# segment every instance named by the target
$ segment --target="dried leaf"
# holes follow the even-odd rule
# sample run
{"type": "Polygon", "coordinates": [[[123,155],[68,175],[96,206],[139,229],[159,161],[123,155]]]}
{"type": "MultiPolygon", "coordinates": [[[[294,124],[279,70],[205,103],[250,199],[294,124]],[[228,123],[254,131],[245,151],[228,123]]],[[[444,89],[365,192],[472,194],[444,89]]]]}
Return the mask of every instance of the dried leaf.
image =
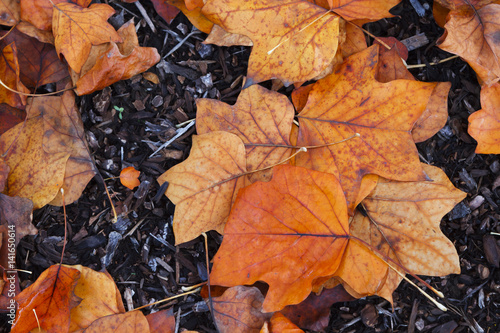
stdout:
{"type": "Polygon", "coordinates": [[[18,0],[2,0],[0,3],[0,24],[7,26],[13,26],[20,21],[20,6],[18,0]]]}
{"type": "Polygon", "coordinates": [[[94,321],[90,326],[85,329],[82,333],[98,333],[107,332],[111,333],[132,332],[137,332],[146,333],[150,332],[149,329],[149,325],[147,320],[143,313],[139,311],[132,311],[124,313],[112,315],[100,318],[94,321]]]}
{"type": "Polygon", "coordinates": [[[0,106],[0,136],[8,130],[18,124],[22,122],[26,118],[26,114],[23,110],[12,107],[8,104],[2,103],[0,106]]]}
{"type": "Polygon", "coordinates": [[[337,180],[333,175],[288,165],[275,166],[271,182],[257,182],[240,190],[226,225],[223,242],[215,257],[211,280],[213,284],[227,286],[251,284],[259,280],[269,283],[269,289],[263,307],[265,312],[278,311],[287,305],[300,303],[310,294],[313,280],[319,277],[332,275],[336,271],[348,239],[347,211],[342,191],[337,180]]]}
{"type": "Polygon", "coordinates": [[[131,20],[121,27],[118,31],[119,36],[123,39],[123,43],[117,44],[111,42],[108,48],[98,55],[93,66],[79,78],[76,84],[76,91],[78,95],[85,95],[104,88],[118,81],[128,79],[135,75],[145,71],[158,62],[160,57],[156,48],[146,47],[139,47],[138,41],[133,20],[131,20]]]}
{"type": "Polygon", "coordinates": [[[500,154],[500,83],[496,83],[493,85],[488,87],[486,86],[481,89],[481,94],[480,94],[482,109],[469,116],[469,124],[468,131],[471,136],[478,141],[478,145],[476,148],[476,153],[487,154],[500,154]]]}
{"type": "Polygon", "coordinates": [[[360,239],[362,242],[352,238],[347,247],[341,266],[336,274],[359,296],[376,294],[392,301],[392,293],[402,279],[386,265],[377,255],[383,256],[396,268],[400,265],[412,273],[420,275],[439,276],[460,272],[460,266],[455,247],[442,233],[439,228],[441,218],[467,195],[454,187],[443,171],[438,168],[422,164],[425,172],[433,181],[407,182],[397,182],[381,178],[376,188],[362,203],[366,211],[366,216],[357,211],[350,223],[351,235],[360,239]]]}
{"type": "MultiPolygon", "coordinates": [[[[289,137],[293,119],[295,113],[292,105],[284,95],[268,90],[255,84],[241,92],[235,105],[231,106],[222,102],[210,99],[200,99],[196,100],[197,110],[196,124],[198,133],[202,134],[215,131],[224,131],[235,134],[241,138],[246,148],[246,167],[249,172],[274,165],[284,160],[290,156],[291,151],[289,137]]],[[[248,179],[252,182],[259,180],[264,181],[269,180],[272,174],[272,169],[247,175],[248,179]]]]}
{"type": "Polygon", "coordinates": [[[176,7],[183,12],[183,13],[195,27],[199,30],[208,34],[211,30],[213,26],[213,22],[209,20],[202,14],[201,9],[197,7],[192,10],[188,9],[184,0],[152,0],[153,4],[159,15],[163,17],[167,22],[172,16],[173,12],[170,14],[172,10],[168,7],[171,5],[176,7]]]}
{"type": "Polygon", "coordinates": [[[463,6],[449,13],[445,26],[446,32],[438,41],[438,46],[444,50],[458,55],[468,62],[470,66],[474,69],[480,80],[487,84],[494,82],[500,77],[500,38],[498,38],[498,33],[500,26],[500,4],[490,4],[478,9],[468,6],[463,6]]]}
{"type": "Polygon", "coordinates": [[[96,320],[102,317],[126,312],[122,301],[120,292],[117,287],[112,277],[106,272],[98,272],[86,267],[79,265],[70,267],[81,272],[74,290],[74,294],[82,300],[76,307],[71,309],[70,315],[71,319],[69,332],[73,332],[80,329],[85,329],[96,320]]]}
{"type": "MultiPolygon", "coordinates": [[[[0,58],[0,78],[3,83],[12,89],[24,93],[28,93],[30,92],[23,84],[20,79],[20,67],[18,61],[18,54],[17,47],[12,43],[3,48],[0,58]]],[[[0,86],[0,103],[5,103],[16,108],[23,108],[26,103],[26,96],[21,95],[6,89],[2,86],[0,86]]]]}
{"type": "Polygon", "coordinates": [[[30,88],[36,88],[46,84],[60,81],[69,75],[67,65],[60,61],[53,45],[43,43],[36,39],[28,36],[20,31],[16,28],[2,39],[2,45],[6,45],[12,43],[16,44],[17,54],[20,70],[20,78],[23,84],[30,88]]]}
{"type": "Polygon", "coordinates": [[[351,215],[362,178],[365,174],[372,173],[388,178],[405,181],[426,180],[420,164],[417,151],[410,132],[414,124],[424,111],[430,96],[436,84],[402,80],[393,81],[385,84],[374,80],[378,69],[378,46],[373,46],[368,49],[350,57],[329,76],[315,83],[309,95],[307,104],[298,116],[300,122],[298,141],[298,146],[322,145],[335,143],[359,133],[360,137],[354,138],[342,143],[321,148],[310,149],[305,153],[296,156],[296,165],[334,174],[338,176],[345,193],[351,215]],[[412,91],[411,96],[406,93],[412,91]]]}
{"type": "Polygon", "coordinates": [[[366,39],[364,33],[361,29],[356,26],[352,24],[346,24],[345,26],[346,34],[346,38],[342,43],[340,47],[342,53],[342,57],[346,58],[367,48],[366,39]]]}
{"type": "Polygon", "coordinates": [[[52,33],[52,31],[49,31],[41,30],[37,28],[30,23],[25,21],[21,21],[17,26],[16,24],[16,29],[25,34],[31,37],[35,38],[41,42],[44,43],[54,44],[54,37],[52,33]]]}
{"type": "Polygon", "coordinates": [[[212,21],[228,32],[247,36],[253,41],[253,47],[249,62],[246,86],[269,79],[278,78],[287,86],[295,82],[303,82],[316,77],[324,72],[326,68],[330,66],[336,54],[339,43],[343,38],[340,28],[341,23],[338,16],[305,0],[270,0],[246,1],[242,2],[227,0],[222,1],[208,0],[201,12],[212,21]]]}
{"type": "Polygon", "coordinates": [[[262,328],[261,333],[299,333],[304,332],[294,324],[286,317],[280,312],[275,312],[268,323],[262,328]]]}
{"type": "Polygon", "coordinates": [[[177,16],[180,11],[178,8],[168,3],[167,0],[152,0],[155,10],[158,14],[161,17],[169,24],[171,23],[173,19],[177,16]]]}
{"type": "Polygon", "coordinates": [[[105,4],[94,4],[87,8],[83,8],[75,4],[62,2],[55,6],[53,21],[53,31],[55,39],[55,46],[58,54],[63,54],[69,65],[75,72],[79,73],[87,58],[90,52],[92,45],[97,45],[109,42],[122,42],[121,38],[115,30],[106,20],[115,12],[113,8],[105,4]]]}
{"type": "Polygon", "coordinates": [[[68,332],[70,323],[70,311],[79,304],[80,300],[75,296],[73,292],[77,283],[80,273],[77,269],[58,265],[53,265],[49,269],[45,270],[35,282],[15,297],[19,305],[16,316],[16,320],[12,328],[12,333],[23,332],[28,332],[38,327],[38,321],[43,330],[50,332],[68,332]]]}
{"type": "Polygon", "coordinates": [[[193,143],[190,155],[187,160],[171,168],[157,179],[161,186],[165,181],[169,183],[166,193],[167,197],[176,205],[173,225],[177,245],[191,240],[197,237],[203,232],[210,230],[215,230],[222,234],[232,204],[238,191],[244,185],[244,178],[239,176],[246,172],[245,149],[243,142],[236,135],[225,132],[213,132],[193,137],[193,143]]]}
{"type": "Polygon", "coordinates": [[[136,170],[133,166],[131,166],[122,170],[119,177],[122,184],[123,185],[131,190],[140,185],[139,177],[140,175],[140,171],[136,170]]]}
{"type": "Polygon", "coordinates": [[[221,297],[213,297],[212,301],[215,319],[220,333],[258,333],[264,322],[270,318],[271,314],[262,313],[262,305],[264,297],[257,287],[236,286],[226,290],[221,297]]]}
{"type": "Polygon", "coordinates": [[[229,33],[220,26],[215,24],[210,32],[209,36],[205,39],[204,44],[212,44],[220,46],[231,46],[238,45],[249,46],[253,46],[253,43],[251,39],[244,35],[229,33]]]}
{"type": "Polygon", "coordinates": [[[175,333],[175,318],[173,312],[173,308],[167,309],[152,313],[146,316],[149,325],[149,329],[151,333],[175,333]]]}
{"type": "Polygon", "coordinates": [[[71,2],[77,4],[82,7],[86,7],[90,4],[91,0],[20,0],[21,16],[22,20],[30,23],[38,29],[42,30],[51,31],[52,29],[53,10],[55,5],[63,3],[71,2]]]}
{"type": "Polygon", "coordinates": [[[376,21],[383,18],[392,17],[394,16],[388,10],[397,5],[401,0],[380,0],[376,1],[370,0],[327,0],[330,6],[331,10],[344,18],[344,19],[349,21],[359,19],[366,19],[372,21],[376,21]]]}
{"type": "MultiPolygon", "coordinates": [[[[23,236],[37,234],[37,230],[32,223],[32,218],[33,204],[29,199],[17,197],[11,197],[0,193],[0,224],[6,226],[15,226],[15,242],[16,248],[23,236]]],[[[3,267],[8,267],[7,265],[3,265],[3,267]]]]}
{"type": "Polygon", "coordinates": [[[6,183],[7,183],[8,174],[10,170],[9,166],[7,165],[3,159],[4,158],[0,158],[0,193],[4,191],[6,183]]]}

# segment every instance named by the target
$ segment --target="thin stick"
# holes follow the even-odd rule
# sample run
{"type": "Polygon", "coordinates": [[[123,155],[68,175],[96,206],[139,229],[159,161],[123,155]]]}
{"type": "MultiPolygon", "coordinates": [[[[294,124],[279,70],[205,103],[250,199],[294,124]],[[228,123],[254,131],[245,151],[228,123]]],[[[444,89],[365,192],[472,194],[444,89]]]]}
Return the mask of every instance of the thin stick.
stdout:
{"type": "Polygon", "coordinates": [[[207,271],[207,285],[208,289],[209,305],[212,318],[214,324],[217,332],[220,332],[217,325],[214,314],[213,301],[211,295],[210,273],[210,263],[208,253],[208,243],[207,236],[205,232],[202,233],[202,234],[204,238],[205,248],[206,259],[207,271]]]}
{"type": "Polygon", "coordinates": [[[118,219],[117,213],[113,203],[109,192],[105,183],[103,181],[105,189],[107,195],[110,202],[111,207],[113,212],[114,217],[112,221],[114,223],[116,223],[118,219]]]}
{"type": "Polygon", "coordinates": [[[142,5],[139,1],[136,1],[135,4],[138,9],[149,26],[151,30],[155,33],[156,33],[156,29],[153,23],[149,17],[146,11],[142,5]]]}
{"type": "Polygon", "coordinates": [[[191,291],[176,295],[165,299],[161,300],[148,304],[142,306],[134,309],[131,311],[134,311],[149,307],[150,306],[159,304],[164,303],[177,298],[181,297],[198,292],[202,289],[200,288],[191,291]]]}
{"type": "Polygon", "coordinates": [[[38,317],[36,313],[35,308],[33,308],[33,310],[38,326],[40,332],[42,331],[38,317]]]}
{"type": "Polygon", "coordinates": [[[368,31],[361,27],[357,25],[350,21],[347,21],[347,22],[361,30],[366,34],[373,38],[374,39],[378,42],[383,46],[389,50],[392,48],[382,40],[368,31]]]}
{"type": "Polygon", "coordinates": [[[59,190],[61,191],[63,207],[64,223],[64,238],[62,251],[61,255],[60,264],[64,263],[63,262],[63,257],[64,255],[67,238],[67,220],[66,209],[64,193],[64,189],[62,188],[59,190]]]}
{"type": "Polygon", "coordinates": [[[192,122],[190,122],[186,127],[179,129],[176,135],[172,138],[163,144],[154,152],[149,156],[149,158],[153,157],[155,155],[161,150],[165,148],[185,133],[186,133],[188,129],[192,127],[195,123],[194,121],[192,122]]]}
{"type": "Polygon", "coordinates": [[[32,97],[47,96],[54,95],[70,90],[76,89],[76,86],[57,91],[56,92],[40,94],[34,94],[21,92],[13,89],[9,87],[0,79],[0,85],[1,85],[6,89],[10,91],[19,95],[27,96],[32,97]]]}
{"type": "Polygon", "coordinates": [[[321,148],[336,145],[361,136],[359,133],[355,133],[355,134],[349,137],[336,142],[319,145],[311,146],[297,146],[289,145],[267,144],[261,144],[245,143],[245,146],[258,147],[270,147],[285,148],[298,149],[303,148],[310,149],[321,148]]]}
{"type": "MultiPolygon", "coordinates": [[[[445,62],[452,60],[459,57],[458,55],[456,55],[434,62],[428,64],[430,65],[438,65],[445,62]]],[[[427,66],[427,64],[417,64],[413,65],[406,65],[407,69],[422,68],[427,66]]]]}

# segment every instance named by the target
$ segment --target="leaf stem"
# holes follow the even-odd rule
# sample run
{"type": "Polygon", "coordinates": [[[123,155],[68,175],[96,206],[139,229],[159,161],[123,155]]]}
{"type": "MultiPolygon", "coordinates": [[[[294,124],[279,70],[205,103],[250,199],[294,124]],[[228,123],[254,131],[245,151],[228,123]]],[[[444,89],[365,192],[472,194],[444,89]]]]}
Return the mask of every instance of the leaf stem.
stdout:
{"type": "Polygon", "coordinates": [[[210,273],[210,263],[208,253],[208,242],[207,235],[204,231],[202,234],[204,238],[205,251],[207,270],[207,280],[208,294],[210,310],[213,322],[218,333],[220,332],[216,321],[214,313],[213,302],[211,294],[210,273]]]}
{"type": "Polygon", "coordinates": [[[54,92],[41,94],[34,94],[21,92],[13,89],[9,87],[0,79],[0,85],[4,87],[6,89],[10,91],[19,95],[27,96],[31,97],[35,97],[46,96],[55,95],[66,91],[75,89],[77,87],[76,86],[68,88],[54,92]]]}
{"type": "Polygon", "coordinates": [[[197,289],[179,294],[171,297],[148,304],[136,308],[131,311],[134,311],[149,307],[150,306],[159,304],[164,303],[177,298],[191,294],[198,292],[202,289],[200,288],[197,289]]]}

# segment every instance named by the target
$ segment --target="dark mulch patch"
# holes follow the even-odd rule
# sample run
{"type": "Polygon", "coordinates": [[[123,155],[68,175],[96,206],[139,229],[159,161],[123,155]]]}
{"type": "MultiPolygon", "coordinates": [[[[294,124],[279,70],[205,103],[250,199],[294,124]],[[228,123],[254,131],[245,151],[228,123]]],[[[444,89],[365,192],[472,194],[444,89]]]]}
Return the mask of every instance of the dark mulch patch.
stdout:
{"type": "MultiPolygon", "coordinates": [[[[126,189],[116,180],[105,181],[120,213],[127,213],[117,224],[112,224],[109,204],[102,181],[92,180],[78,202],[66,207],[69,231],[64,263],[79,264],[99,270],[105,267],[115,280],[122,294],[127,290],[132,291],[133,306],[137,307],[174,295],[184,286],[189,286],[207,280],[203,237],[175,247],[171,223],[174,206],[164,195],[156,180],[159,175],[188,156],[194,126],[156,157],[149,157],[152,151],[175,135],[176,125],[195,117],[195,99],[202,97],[218,99],[231,104],[235,102],[242,85],[237,83],[245,73],[250,48],[240,47],[223,48],[202,44],[204,34],[193,35],[161,65],[151,69],[161,79],[157,86],[139,76],[117,84],[93,95],[80,98],[79,103],[90,147],[99,169],[104,178],[117,176],[122,168],[132,165],[141,171],[141,186],[133,191],[126,189]]],[[[422,81],[452,81],[449,103],[449,119],[445,128],[429,140],[418,145],[422,160],[443,169],[455,186],[468,193],[468,197],[443,219],[442,230],[457,246],[463,274],[439,278],[425,278],[427,282],[441,290],[447,297],[446,303],[452,311],[443,313],[404,281],[394,294],[394,312],[389,303],[376,296],[333,306],[328,332],[497,332],[500,319],[500,274],[493,261],[485,256],[484,247],[494,247],[499,238],[487,236],[490,232],[500,232],[500,188],[493,189],[493,182],[500,177],[500,156],[474,154],[475,142],[467,133],[467,119],[471,112],[480,109],[479,88],[474,73],[464,61],[457,59],[436,66],[428,66],[411,71],[422,81]]],[[[25,237],[18,249],[18,267],[32,271],[32,275],[21,273],[22,287],[28,286],[49,266],[59,261],[64,230],[62,208],[47,206],[34,213],[34,223],[40,231],[37,236],[25,237]]],[[[393,10],[399,16],[368,25],[367,29],[378,36],[393,36],[401,40],[423,31],[431,43],[410,53],[408,64],[425,64],[451,56],[434,45],[443,31],[434,22],[429,9],[424,17],[418,17],[408,1],[393,10]]],[[[168,25],[158,17],[150,3],[144,2],[145,6],[158,31],[154,33],[143,23],[138,32],[141,45],[157,47],[163,57],[193,29],[190,23],[181,15],[168,25]]],[[[174,306],[175,311],[181,310],[179,327],[213,333],[215,328],[207,308],[200,297],[193,294],[155,308],[174,306]]],[[[127,12],[112,4],[125,22],[135,15],[137,23],[141,17],[135,6],[122,3],[127,12]]],[[[209,235],[209,256],[214,256],[222,238],[212,231],[209,235]]],[[[290,93],[291,88],[283,88],[279,92],[290,93]]]]}

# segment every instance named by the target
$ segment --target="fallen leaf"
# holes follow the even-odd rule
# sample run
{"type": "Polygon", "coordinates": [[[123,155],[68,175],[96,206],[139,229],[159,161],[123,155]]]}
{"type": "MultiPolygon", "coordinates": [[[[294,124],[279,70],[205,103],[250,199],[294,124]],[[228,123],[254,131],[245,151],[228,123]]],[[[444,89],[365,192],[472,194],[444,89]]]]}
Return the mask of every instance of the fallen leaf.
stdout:
{"type": "Polygon", "coordinates": [[[496,0],[444,0],[436,0],[435,3],[437,3],[442,6],[448,9],[453,10],[463,6],[472,6],[478,9],[486,5],[493,3],[497,3],[500,1],[496,0]]]}
{"type": "MultiPolygon", "coordinates": [[[[209,99],[200,99],[196,100],[197,110],[196,123],[197,133],[202,134],[217,131],[225,131],[236,135],[242,139],[246,149],[246,170],[253,171],[274,165],[289,157],[291,152],[289,137],[293,119],[295,113],[292,105],[286,96],[266,89],[255,84],[241,92],[235,105],[231,106],[220,101],[209,99]]],[[[259,180],[264,181],[269,180],[272,174],[272,169],[247,175],[248,179],[252,182],[259,180]]]]}
{"type": "Polygon", "coordinates": [[[18,0],[2,0],[0,3],[0,24],[7,26],[13,26],[20,21],[20,6],[18,0]]]}
{"type": "MultiPolygon", "coordinates": [[[[14,226],[15,230],[15,243],[16,247],[24,236],[37,234],[37,228],[32,223],[32,218],[33,204],[29,199],[17,197],[11,197],[0,193],[0,224],[6,226],[14,226]]],[[[9,266],[1,264],[5,267],[9,266]]]]}
{"type": "MultiPolygon", "coordinates": [[[[49,96],[33,98],[29,104],[30,112],[41,114],[43,125],[43,148],[45,152],[52,155],[61,154],[71,154],[64,168],[64,183],[62,187],[64,190],[65,204],[70,204],[77,200],[81,195],[86,186],[96,173],[93,161],[91,157],[87,146],[83,124],[76,106],[74,93],[70,91],[66,91],[62,96],[49,96]]],[[[58,191],[57,195],[49,204],[63,206],[62,194],[58,191]]]]}
{"type": "Polygon", "coordinates": [[[195,9],[196,8],[202,8],[204,5],[204,0],[185,0],[185,4],[187,9],[191,11],[195,9]]]}
{"type": "Polygon", "coordinates": [[[184,0],[152,0],[154,6],[158,13],[167,21],[171,16],[170,11],[172,10],[168,7],[171,5],[174,6],[183,12],[183,13],[195,27],[199,30],[208,34],[211,30],[214,24],[204,16],[201,11],[201,8],[195,8],[192,10],[188,10],[184,0]]]}
{"type": "Polygon", "coordinates": [[[22,83],[27,87],[32,88],[36,88],[46,84],[60,81],[69,75],[67,65],[60,61],[53,45],[43,43],[35,38],[27,36],[26,34],[22,33],[16,28],[9,32],[2,40],[2,45],[6,45],[12,43],[16,45],[17,51],[17,55],[20,71],[20,78],[22,83]]]}
{"type": "Polygon", "coordinates": [[[107,332],[111,333],[130,332],[137,332],[146,333],[150,332],[149,329],[149,325],[147,320],[143,313],[139,311],[132,311],[124,313],[112,315],[100,318],[94,321],[90,326],[85,329],[82,333],[98,333],[107,332]]]}
{"type": "Polygon", "coordinates": [[[485,154],[500,154],[500,83],[496,83],[491,86],[484,86],[481,90],[480,96],[482,109],[474,113],[469,116],[469,122],[468,133],[478,142],[478,146],[476,148],[476,153],[485,154]]]}
{"type": "Polygon", "coordinates": [[[119,177],[122,184],[123,185],[131,190],[140,185],[140,182],[138,178],[140,175],[140,171],[136,170],[133,166],[131,166],[122,170],[119,177]]]}
{"type": "Polygon", "coordinates": [[[177,245],[191,240],[197,237],[203,232],[210,230],[215,230],[222,234],[233,202],[239,189],[244,186],[244,178],[239,176],[246,172],[245,149],[243,142],[234,134],[217,131],[193,137],[193,143],[189,157],[183,162],[171,168],[159,177],[158,181],[161,186],[165,181],[169,184],[165,194],[176,206],[173,225],[177,245]]]}
{"type": "Polygon", "coordinates": [[[236,45],[249,46],[253,46],[253,43],[251,39],[244,35],[229,33],[219,26],[215,24],[207,37],[204,42],[206,44],[212,44],[220,46],[227,46],[227,47],[236,45]]]}
{"type": "Polygon", "coordinates": [[[29,22],[21,21],[17,26],[16,24],[16,29],[25,34],[31,37],[35,38],[41,42],[44,43],[54,44],[54,37],[52,33],[52,31],[49,31],[41,30],[37,28],[30,23],[29,22]]]}
{"type": "Polygon", "coordinates": [[[151,0],[154,6],[155,10],[161,18],[162,17],[169,25],[175,17],[179,14],[180,10],[176,7],[168,3],[167,0],[151,0]]]}
{"type": "Polygon", "coordinates": [[[74,290],[75,296],[81,299],[80,303],[71,309],[70,314],[71,322],[70,320],[69,332],[72,332],[89,327],[95,321],[102,317],[108,316],[125,312],[125,310],[120,292],[117,287],[112,277],[106,272],[98,272],[86,267],[79,265],[74,266],[69,266],[81,272],[74,290]]]}
{"type": "Polygon", "coordinates": [[[20,332],[28,332],[39,327],[37,322],[43,330],[56,333],[61,332],[68,332],[70,323],[70,312],[80,301],[73,293],[79,277],[81,273],[76,269],[59,265],[53,265],[42,273],[36,281],[17,295],[15,299],[18,303],[18,309],[16,315],[16,320],[12,328],[11,332],[15,333],[20,332]]]}
{"type": "Polygon", "coordinates": [[[132,19],[118,30],[118,34],[122,39],[124,43],[116,44],[111,42],[108,48],[97,57],[95,63],[92,68],[79,78],[76,84],[76,93],[79,95],[89,94],[95,91],[100,90],[118,81],[128,79],[135,75],[145,71],[155,64],[161,59],[156,48],[146,47],[139,47],[138,39],[132,19]]]}
{"type": "Polygon", "coordinates": [[[370,0],[327,0],[332,11],[339,15],[344,19],[349,21],[359,19],[366,19],[372,21],[376,21],[384,18],[393,17],[393,15],[389,13],[389,9],[399,4],[401,0],[380,0],[376,1],[370,0]]]}
{"type": "MultiPolygon", "coordinates": [[[[20,69],[18,61],[18,54],[17,47],[12,43],[3,48],[0,58],[0,80],[11,89],[24,93],[31,93],[23,84],[20,79],[20,69]]],[[[23,108],[26,103],[26,96],[8,90],[1,86],[0,89],[0,103],[5,103],[16,108],[23,108]]]]}
{"type": "Polygon", "coordinates": [[[38,29],[43,30],[50,31],[52,30],[53,10],[57,4],[71,2],[86,8],[90,4],[91,0],[20,0],[21,18],[24,21],[28,22],[34,26],[38,29]]]}
{"type": "Polygon", "coordinates": [[[62,2],[56,5],[53,18],[53,31],[55,39],[55,45],[57,53],[63,55],[71,68],[76,72],[79,73],[87,58],[90,52],[92,45],[97,45],[109,42],[122,42],[121,38],[115,30],[106,20],[115,12],[111,6],[104,4],[93,4],[88,8],[84,8],[75,4],[62,2]]]}
{"type": "Polygon", "coordinates": [[[294,324],[286,317],[280,312],[274,313],[269,322],[266,323],[260,332],[263,333],[301,333],[305,332],[294,324]]]}
{"type": "Polygon", "coordinates": [[[286,86],[295,82],[303,82],[314,78],[323,73],[326,68],[331,65],[337,51],[339,43],[344,38],[339,17],[323,8],[310,3],[306,0],[264,0],[239,2],[227,0],[221,1],[208,0],[201,11],[205,16],[228,32],[247,36],[252,40],[253,46],[249,61],[248,68],[246,86],[273,78],[279,78],[286,86]]]}
{"type": "Polygon", "coordinates": [[[398,80],[383,84],[374,79],[378,69],[378,45],[350,57],[329,76],[316,82],[309,95],[307,103],[298,116],[299,126],[298,146],[307,146],[331,144],[351,137],[358,132],[360,136],[341,143],[320,148],[311,149],[296,156],[296,165],[334,174],[339,178],[347,199],[350,215],[353,211],[354,204],[363,176],[370,173],[397,180],[405,181],[426,180],[421,168],[417,151],[411,135],[411,129],[424,110],[436,84],[404,80],[398,80]],[[412,91],[411,96],[406,93],[412,91]]]}
{"type": "Polygon", "coordinates": [[[441,276],[460,273],[459,259],[454,244],[444,236],[439,228],[442,217],[464,198],[467,194],[455,188],[441,169],[423,164],[424,171],[433,181],[399,182],[380,178],[376,188],[362,203],[367,214],[356,212],[349,227],[353,237],[347,246],[342,263],[336,275],[360,296],[376,294],[392,301],[392,294],[402,279],[379,258],[380,255],[394,267],[399,269],[405,274],[401,267],[414,274],[434,276],[441,276]]]}
{"type": "Polygon", "coordinates": [[[303,301],[300,304],[287,306],[280,312],[292,321],[296,325],[301,328],[316,331],[324,331],[328,325],[330,317],[330,309],[333,304],[339,302],[347,302],[355,299],[350,294],[346,292],[342,285],[339,285],[330,289],[323,289],[320,295],[317,295],[313,292],[303,301]]]}
{"type": "Polygon", "coordinates": [[[49,154],[44,151],[42,143],[44,135],[44,128],[42,117],[38,116],[17,125],[5,133],[0,138],[0,154],[5,155],[5,161],[11,169],[8,180],[8,189],[7,194],[10,196],[19,196],[32,200],[34,205],[34,209],[39,209],[54,199],[63,184],[66,164],[70,155],[69,153],[65,153],[49,154]]]}
{"type": "Polygon", "coordinates": [[[211,283],[223,286],[251,284],[259,280],[269,284],[269,289],[262,308],[267,312],[278,311],[287,305],[300,303],[311,293],[313,279],[334,274],[338,267],[344,250],[348,241],[347,209],[342,190],[335,176],[329,174],[303,168],[286,165],[274,166],[273,178],[268,182],[257,182],[240,190],[224,230],[224,238],[221,246],[214,258],[214,264],[211,276],[211,283]]]}
{"type": "Polygon", "coordinates": [[[3,159],[4,158],[0,158],[0,193],[4,191],[6,183],[7,183],[8,174],[10,170],[9,166],[7,165],[3,159]]]}
{"type": "Polygon", "coordinates": [[[173,308],[163,310],[148,314],[146,317],[149,325],[149,329],[151,333],[175,333],[175,318],[173,312],[173,308]]]}
{"type": "Polygon", "coordinates": [[[258,288],[254,287],[240,286],[236,286],[226,290],[222,296],[212,298],[213,310],[214,315],[218,330],[222,333],[250,333],[259,332],[264,322],[270,318],[272,314],[267,314],[262,312],[262,305],[264,297],[258,288]]]}
{"type": "Polygon", "coordinates": [[[346,34],[346,38],[342,43],[340,47],[343,58],[346,58],[356,53],[360,52],[368,47],[367,44],[364,32],[359,27],[352,24],[346,24],[345,26],[346,34]]]}
{"type": "Polygon", "coordinates": [[[18,124],[24,121],[26,114],[23,110],[12,107],[8,104],[2,103],[0,106],[0,136],[8,130],[18,124]]]}
{"type": "Polygon", "coordinates": [[[500,4],[489,4],[479,9],[469,6],[463,6],[449,13],[447,19],[445,26],[446,31],[437,42],[438,47],[446,51],[458,55],[470,64],[476,73],[480,81],[488,85],[496,81],[500,78],[500,40],[497,36],[500,24],[500,4]]]}

